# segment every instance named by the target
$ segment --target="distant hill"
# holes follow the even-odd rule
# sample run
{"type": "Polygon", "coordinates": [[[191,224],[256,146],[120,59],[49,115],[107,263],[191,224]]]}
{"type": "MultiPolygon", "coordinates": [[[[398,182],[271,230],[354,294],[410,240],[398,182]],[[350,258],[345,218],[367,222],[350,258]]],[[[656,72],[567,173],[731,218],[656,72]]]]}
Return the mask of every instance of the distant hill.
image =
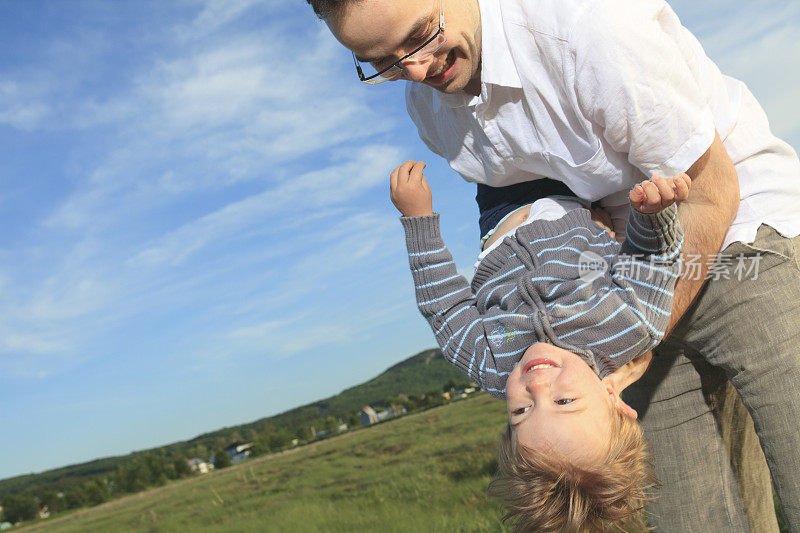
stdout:
{"type": "Polygon", "coordinates": [[[253,432],[262,432],[266,427],[283,428],[293,434],[306,424],[322,416],[345,418],[359,411],[365,405],[382,406],[386,399],[400,394],[421,395],[433,390],[439,390],[451,380],[461,384],[466,381],[465,376],[444,360],[439,349],[430,349],[417,354],[391,367],[376,377],[364,383],[347,389],[337,395],[272,416],[249,423],[225,428],[200,435],[190,440],[127,455],[103,458],[80,464],[67,466],[37,474],[29,474],[0,480],[0,495],[31,491],[46,486],[60,489],[80,483],[94,476],[112,472],[136,455],[153,452],[170,456],[184,453],[200,444],[212,449],[220,439],[234,440],[236,435],[246,435],[253,432]]]}

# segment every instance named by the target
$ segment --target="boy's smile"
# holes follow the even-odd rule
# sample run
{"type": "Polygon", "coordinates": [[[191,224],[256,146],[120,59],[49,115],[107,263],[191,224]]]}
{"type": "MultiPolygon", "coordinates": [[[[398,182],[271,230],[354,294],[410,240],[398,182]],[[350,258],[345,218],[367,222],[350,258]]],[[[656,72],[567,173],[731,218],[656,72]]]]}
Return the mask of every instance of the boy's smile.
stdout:
{"type": "Polygon", "coordinates": [[[569,458],[573,462],[594,462],[606,449],[609,442],[612,415],[616,398],[613,387],[609,383],[602,381],[580,357],[568,351],[546,343],[536,343],[528,349],[508,377],[506,392],[509,420],[513,433],[513,442],[538,450],[553,450],[569,458]]]}

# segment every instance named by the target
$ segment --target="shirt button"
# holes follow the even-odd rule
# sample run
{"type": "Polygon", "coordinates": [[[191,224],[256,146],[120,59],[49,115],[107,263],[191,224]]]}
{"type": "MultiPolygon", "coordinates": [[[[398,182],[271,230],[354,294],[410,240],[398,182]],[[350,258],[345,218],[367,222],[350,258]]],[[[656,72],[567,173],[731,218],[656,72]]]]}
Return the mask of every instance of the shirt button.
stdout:
{"type": "Polygon", "coordinates": [[[520,156],[514,156],[512,159],[515,164],[520,165],[523,163],[524,163],[524,158],[520,156]]]}

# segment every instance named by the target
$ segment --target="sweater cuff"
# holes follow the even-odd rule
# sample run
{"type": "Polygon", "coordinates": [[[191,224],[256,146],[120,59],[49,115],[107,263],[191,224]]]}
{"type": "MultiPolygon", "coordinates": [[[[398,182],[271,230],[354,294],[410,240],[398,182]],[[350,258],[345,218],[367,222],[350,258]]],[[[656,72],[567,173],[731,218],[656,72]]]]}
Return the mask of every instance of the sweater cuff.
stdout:
{"type": "Polygon", "coordinates": [[[673,204],[657,213],[645,214],[631,207],[627,229],[627,238],[632,246],[647,254],[659,254],[661,259],[670,260],[676,258],[683,241],[683,232],[678,219],[677,205],[673,204]]]}
{"type": "Polygon", "coordinates": [[[439,221],[439,213],[434,213],[431,215],[416,217],[400,217],[400,221],[404,228],[407,248],[410,253],[419,252],[430,251],[441,247],[441,239],[439,221]]]}

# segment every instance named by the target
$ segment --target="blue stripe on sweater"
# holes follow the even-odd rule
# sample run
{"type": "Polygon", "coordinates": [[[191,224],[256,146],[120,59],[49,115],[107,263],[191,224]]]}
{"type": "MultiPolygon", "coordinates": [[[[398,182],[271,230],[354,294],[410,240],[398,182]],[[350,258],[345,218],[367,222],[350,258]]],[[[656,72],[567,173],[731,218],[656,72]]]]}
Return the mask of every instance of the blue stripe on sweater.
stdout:
{"type": "Polygon", "coordinates": [[[438,298],[418,303],[418,306],[422,306],[437,302],[459,293],[465,290],[470,290],[467,286],[460,289],[438,298]]]}
{"type": "Polygon", "coordinates": [[[598,300],[592,307],[572,316],[565,319],[559,322],[552,324],[552,327],[556,327],[567,322],[569,322],[589,312],[599,305],[604,299],[611,295],[613,291],[609,291],[609,292],[598,300]]]}
{"type": "Polygon", "coordinates": [[[564,282],[563,282],[556,284],[552,289],[545,297],[545,298],[549,298],[562,286],[564,282]]]}
{"type": "Polygon", "coordinates": [[[579,333],[585,330],[597,327],[603,324],[608,321],[628,307],[628,306],[622,304],[619,308],[606,318],[600,322],[595,324],[590,325],[576,330],[571,331],[560,336],[562,339],[571,335],[579,333]]]}
{"type": "Polygon", "coordinates": [[[569,267],[579,268],[581,265],[579,264],[575,264],[567,263],[563,261],[554,259],[543,262],[541,265],[542,266],[549,264],[560,264],[569,267]]]}
{"type": "Polygon", "coordinates": [[[619,276],[630,282],[645,286],[669,296],[673,296],[673,292],[656,286],[651,284],[646,283],[636,279],[624,277],[625,276],[619,276]]]}
{"type": "Polygon", "coordinates": [[[512,372],[508,371],[502,372],[497,370],[490,367],[486,367],[484,373],[493,374],[497,376],[507,376],[512,372]]]}
{"type": "MultiPolygon", "coordinates": [[[[628,353],[636,349],[636,347],[640,345],[643,341],[648,341],[652,343],[654,340],[649,337],[644,337],[629,348],[626,348],[613,354],[608,355],[609,358],[614,358],[625,353],[628,353]]],[[[649,351],[650,347],[648,347],[645,352],[649,351]]]]}
{"type": "MultiPolygon", "coordinates": [[[[550,240],[563,236],[567,234],[575,231],[584,230],[588,232],[592,237],[597,238],[603,234],[603,232],[597,234],[593,234],[589,228],[585,226],[576,226],[565,231],[557,235],[553,236],[536,239],[534,241],[530,241],[530,244],[533,244],[550,240]]],[[[580,236],[585,239],[586,237],[580,236]]],[[[567,240],[564,244],[566,244],[567,240]]]]}
{"type": "Polygon", "coordinates": [[[483,298],[483,301],[488,302],[492,294],[498,289],[506,287],[506,285],[504,284],[496,286],[494,289],[493,288],[485,298],[483,298]]]}
{"type": "Polygon", "coordinates": [[[501,308],[504,304],[505,299],[519,289],[518,288],[516,285],[515,287],[501,298],[501,299],[499,304],[501,308]]]}
{"type": "Polygon", "coordinates": [[[421,252],[415,252],[409,253],[410,258],[411,257],[417,257],[422,256],[429,255],[442,252],[446,250],[446,245],[441,248],[436,250],[421,252]]]}
{"type": "Polygon", "coordinates": [[[639,323],[634,324],[623,330],[613,335],[597,341],[589,343],[587,343],[587,346],[593,346],[605,343],[620,337],[625,334],[643,325],[640,321],[639,323]]]}
{"type": "Polygon", "coordinates": [[[575,252],[579,254],[584,252],[586,250],[581,250],[573,247],[567,246],[562,246],[564,247],[552,248],[543,250],[537,253],[537,257],[541,256],[543,253],[549,250],[570,250],[575,252]]]}
{"type": "Polygon", "coordinates": [[[478,297],[478,296],[482,290],[491,284],[504,278],[525,267],[523,264],[517,267],[502,275],[492,279],[488,281],[482,286],[479,289],[475,296],[478,297]]]}
{"type": "MultiPolygon", "coordinates": [[[[459,353],[463,345],[463,343],[466,339],[472,328],[473,327],[480,322],[481,322],[481,318],[478,318],[469,325],[466,330],[462,336],[458,346],[455,351],[456,355],[459,353]]],[[[470,367],[471,369],[472,358],[470,361],[470,367]]],[[[474,358],[474,349],[473,351],[473,360],[474,358]]]]}
{"type": "MultiPolygon", "coordinates": [[[[611,241],[604,243],[591,242],[589,239],[582,235],[573,235],[567,242],[573,239],[579,238],[584,240],[590,245],[594,247],[600,247],[617,246],[620,244],[615,241],[611,241]]],[[[551,248],[548,248],[540,251],[537,255],[538,256],[548,251],[555,251],[563,249],[567,246],[565,242],[563,245],[551,248]]]]}
{"type": "Polygon", "coordinates": [[[460,277],[460,274],[456,274],[456,275],[437,281],[422,285],[416,286],[415,285],[415,289],[422,289],[440,284],[457,278],[460,277]]]}
{"type": "Polygon", "coordinates": [[[445,319],[440,328],[434,332],[434,336],[438,336],[445,327],[450,320],[465,310],[471,307],[470,303],[465,303],[463,307],[449,316],[447,319],[445,319]]]}
{"type": "Polygon", "coordinates": [[[672,261],[680,254],[681,248],[683,244],[683,239],[680,239],[677,244],[673,250],[669,255],[659,254],[653,254],[652,256],[654,260],[666,262],[672,261]]]}
{"type": "Polygon", "coordinates": [[[452,261],[446,261],[444,262],[430,265],[416,269],[412,268],[412,272],[419,272],[434,268],[438,268],[439,267],[451,264],[455,266],[454,262],[452,261]]]}

